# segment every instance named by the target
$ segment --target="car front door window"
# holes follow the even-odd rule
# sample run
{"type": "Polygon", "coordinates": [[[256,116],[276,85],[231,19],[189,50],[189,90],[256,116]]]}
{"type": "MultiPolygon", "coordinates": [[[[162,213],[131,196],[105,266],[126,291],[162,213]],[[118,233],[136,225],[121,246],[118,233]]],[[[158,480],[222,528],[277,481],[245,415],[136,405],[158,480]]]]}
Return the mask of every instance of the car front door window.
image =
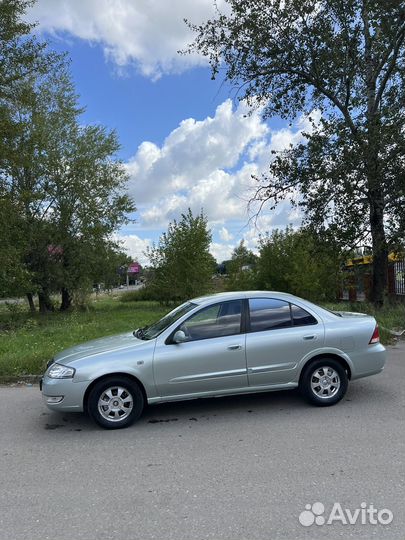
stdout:
{"type": "Polygon", "coordinates": [[[179,330],[184,332],[188,341],[194,341],[233,335],[240,334],[241,326],[242,303],[239,299],[235,301],[231,301],[219,303],[202,309],[192,316],[180,326],[179,330]]]}

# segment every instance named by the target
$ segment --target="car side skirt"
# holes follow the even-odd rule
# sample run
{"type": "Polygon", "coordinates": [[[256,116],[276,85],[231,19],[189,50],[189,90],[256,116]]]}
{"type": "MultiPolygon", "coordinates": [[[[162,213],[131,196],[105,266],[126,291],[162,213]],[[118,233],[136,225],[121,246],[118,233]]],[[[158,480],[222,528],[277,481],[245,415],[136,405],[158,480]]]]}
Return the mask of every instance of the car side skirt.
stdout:
{"type": "Polygon", "coordinates": [[[280,384],[252,386],[226,390],[204,392],[188,394],[184,394],[169,396],[164,396],[148,398],[148,404],[152,404],[175,401],[179,401],[196,399],[218,397],[243,394],[255,393],[293,389],[298,387],[298,382],[288,382],[290,383],[280,384]]]}

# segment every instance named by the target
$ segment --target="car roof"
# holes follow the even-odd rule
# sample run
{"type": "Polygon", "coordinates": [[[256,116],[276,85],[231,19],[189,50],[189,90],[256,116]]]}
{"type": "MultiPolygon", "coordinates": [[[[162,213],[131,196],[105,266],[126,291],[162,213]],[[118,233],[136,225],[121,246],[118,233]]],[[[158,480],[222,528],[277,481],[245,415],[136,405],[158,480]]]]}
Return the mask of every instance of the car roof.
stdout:
{"type": "Polygon", "coordinates": [[[251,291],[239,291],[225,292],[208,295],[195,298],[189,301],[200,306],[208,305],[217,302],[248,298],[273,298],[293,303],[306,309],[320,317],[325,321],[336,321],[338,315],[312,302],[289,293],[274,291],[253,290],[251,291]]]}
{"type": "Polygon", "coordinates": [[[192,299],[191,302],[200,305],[208,304],[217,301],[222,301],[245,298],[269,297],[272,298],[284,299],[287,301],[291,301],[292,299],[303,300],[291,294],[282,292],[274,291],[233,291],[231,292],[226,292],[218,293],[210,295],[203,296],[192,299]]]}

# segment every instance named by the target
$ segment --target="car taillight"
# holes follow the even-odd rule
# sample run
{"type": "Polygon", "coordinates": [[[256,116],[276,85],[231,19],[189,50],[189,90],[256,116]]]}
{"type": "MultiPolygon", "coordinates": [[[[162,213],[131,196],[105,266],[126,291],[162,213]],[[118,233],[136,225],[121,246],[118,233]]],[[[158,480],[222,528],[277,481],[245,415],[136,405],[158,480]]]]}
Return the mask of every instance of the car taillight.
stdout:
{"type": "Polygon", "coordinates": [[[372,344],[379,343],[380,339],[379,330],[378,324],[376,324],[373,334],[370,339],[369,344],[372,344]]]}

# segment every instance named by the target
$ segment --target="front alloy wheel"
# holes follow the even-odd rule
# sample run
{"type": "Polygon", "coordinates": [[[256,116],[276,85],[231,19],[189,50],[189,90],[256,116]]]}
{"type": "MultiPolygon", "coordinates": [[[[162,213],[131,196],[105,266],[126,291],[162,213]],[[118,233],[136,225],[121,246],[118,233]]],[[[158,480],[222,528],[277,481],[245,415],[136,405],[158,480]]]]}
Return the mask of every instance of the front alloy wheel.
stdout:
{"type": "Polygon", "coordinates": [[[144,400],[142,392],[136,382],[122,377],[110,377],[95,384],[90,393],[88,401],[88,411],[93,420],[103,427],[109,429],[117,429],[129,426],[141,415],[144,405],[144,400]]]}
{"type": "Polygon", "coordinates": [[[301,378],[299,387],[301,392],[306,399],[313,404],[320,406],[325,406],[334,405],[343,398],[347,390],[348,384],[348,378],[347,373],[343,366],[336,360],[329,358],[323,358],[312,362],[304,368],[301,378]]]}
{"type": "Polygon", "coordinates": [[[133,398],[128,389],[118,386],[112,386],[103,391],[98,401],[98,410],[102,417],[111,422],[117,422],[129,417],[133,408],[133,398]]]}

